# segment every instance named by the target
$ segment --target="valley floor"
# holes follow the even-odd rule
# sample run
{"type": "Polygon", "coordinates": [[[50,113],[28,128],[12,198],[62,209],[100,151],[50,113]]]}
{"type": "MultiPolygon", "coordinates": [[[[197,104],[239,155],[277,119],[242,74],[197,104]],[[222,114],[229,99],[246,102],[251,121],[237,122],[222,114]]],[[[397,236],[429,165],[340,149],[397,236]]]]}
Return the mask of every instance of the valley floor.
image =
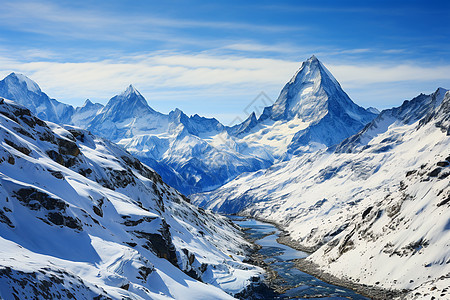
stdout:
{"type": "MultiPolygon", "coordinates": [[[[433,280],[413,290],[400,290],[390,289],[358,283],[357,281],[343,277],[339,277],[321,270],[320,266],[304,257],[302,258],[292,258],[295,268],[333,286],[346,288],[354,291],[357,293],[375,300],[396,299],[447,299],[444,297],[450,297],[449,293],[450,289],[446,284],[449,277],[442,277],[436,280],[433,280]]],[[[268,256],[262,255],[255,251],[251,258],[251,262],[256,265],[265,269],[266,273],[265,281],[270,289],[265,291],[268,298],[254,298],[257,299],[275,299],[284,299],[283,295],[288,289],[286,286],[286,281],[277,274],[270,265],[266,263],[268,256]],[[276,294],[270,292],[274,290],[276,294]]],[[[274,226],[280,233],[276,241],[278,243],[309,255],[313,254],[315,250],[311,248],[304,247],[298,242],[290,237],[289,233],[281,226],[277,223],[270,220],[247,216],[243,216],[239,218],[252,220],[274,226]]],[[[256,249],[261,249],[261,246],[255,243],[255,239],[249,234],[246,235],[249,241],[255,244],[256,249]]],[[[246,226],[246,230],[250,229],[246,226]]],[[[310,297],[315,299],[315,296],[310,297]]]]}
{"type": "Polygon", "coordinates": [[[327,299],[342,299],[342,297],[355,300],[366,299],[364,295],[373,299],[388,299],[401,294],[396,292],[373,288],[366,286],[351,283],[325,274],[311,265],[302,263],[309,254],[298,248],[298,244],[291,242],[285,238],[280,238],[280,236],[286,237],[286,232],[281,229],[278,225],[271,222],[267,222],[249,217],[231,216],[231,219],[245,230],[247,239],[254,244],[255,249],[250,258],[251,263],[256,265],[265,269],[266,273],[263,285],[258,287],[251,295],[247,294],[243,299],[275,299],[308,298],[327,297],[327,299]]]}

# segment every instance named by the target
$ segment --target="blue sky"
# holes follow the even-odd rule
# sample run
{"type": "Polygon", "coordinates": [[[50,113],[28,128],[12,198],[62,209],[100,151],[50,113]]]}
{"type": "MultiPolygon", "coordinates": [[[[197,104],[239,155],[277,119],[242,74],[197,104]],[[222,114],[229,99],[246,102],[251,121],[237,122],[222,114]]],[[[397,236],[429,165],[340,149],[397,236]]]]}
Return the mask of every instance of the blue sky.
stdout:
{"type": "Polygon", "coordinates": [[[405,99],[411,98],[422,92],[431,93],[439,86],[450,88],[450,1],[214,1],[19,1],[2,1],[0,13],[0,77],[14,71],[22,73],[36,81],[49,96],[76,106],[82,104],[86,98],[103,103],[132,83],[142,93],[153,108],[166,113],[177,107],[190,114],[213,116],[225,123],[243,115],[246,107],[262,90],[274,101],[283,86],[306,59],[315,54],[330,70],[355,102],[365,107],[387,108],[398,105],[405,99]]]}

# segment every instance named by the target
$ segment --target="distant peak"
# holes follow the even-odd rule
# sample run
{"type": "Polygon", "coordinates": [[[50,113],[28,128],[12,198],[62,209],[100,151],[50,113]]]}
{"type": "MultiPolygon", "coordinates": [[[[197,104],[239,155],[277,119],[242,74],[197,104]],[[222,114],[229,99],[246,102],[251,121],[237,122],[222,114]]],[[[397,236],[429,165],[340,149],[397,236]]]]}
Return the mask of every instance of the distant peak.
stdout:
{"type": "Polygon", "coordinates": [[[369,107],[365,110],[367,111],[374,114],[378,114],[376,115],[380,114],[380,112],[377,108],[373,107],[369,107]]]}
{"type": "Polygon", "coordinates": [[[435,105],[436,107],[440,105],[442,102],[446,93],[448,92],[448,90],[441,87],[439,87],[432,95],[432,96],[435,100],[435,105]]]}
{"type": "Polygon", "coordinates": [[[93,104],[92,100],[91,102],[90,99],[86,99],[85,103],[84,103],[83,107],[92,106],[93,104]]]}
{"type": "Polygon", "coordinates": [[[169,113],[170,116],[179,117],[183,115],[184,115],[183,111],[178,108],[176,108],[170,112],[169,113]]]}
{"type": "Polygon", "coordinates": [[[307,60],[312,62],[313,61],[319,61],[315,55],[312,55],[312,56],[307,60]]]}
{"type": "Polygon", "coordinates": [[[243,123],[248,124],[252,124],[256,122],[257,122],[257,120],[255,112],[252,112],[243,123]]]}
{"type": "Polygon", "coordinates": [[[26,77],[25,75],[18,73],[13,72],[11,73],[6,77],[9,78],[7,77],[12,78],[17,78],[26,77]]]}
{"type": "Polygon", "coordinates": [[[435,90],[434,94],[441,94],[441,93],[445,94],[448,90],[444,88],[440,87],[438,87],[436,91],[435,90]]]}
{"type": "Polygon", "coordinates": [[[42,91],[41,90],[38,84],[23,74],[12,72],[4,79],[5,81],[10,82],[14,84],[18,84],[23,86],[27,88],[26,89],[35,93],[39,93],[42,91]]]}
{"type": "Polygon", "coordinates": [[[127,96],[133,95],[133,94],[141,96],[141,95],[137,89],[131,84],[127,87],[127,88],[121,95],[126,97],[127,96]]]}
{"type": "MultiPolygon", "coordinates": [[[[112,109],[114,111],[119,114],[123,114],[127,109],[128,113],[129,111],[128,116],[136,116],[145,114],[147,112],[155,112],[148,104],[146,100],[137,90],[134,86],[130,84],[124,92],[111,98],[105,107],[106,110],[112,109]]],[[[117,118],[122,120],[124,116],[122,116],[117,118]]]]}

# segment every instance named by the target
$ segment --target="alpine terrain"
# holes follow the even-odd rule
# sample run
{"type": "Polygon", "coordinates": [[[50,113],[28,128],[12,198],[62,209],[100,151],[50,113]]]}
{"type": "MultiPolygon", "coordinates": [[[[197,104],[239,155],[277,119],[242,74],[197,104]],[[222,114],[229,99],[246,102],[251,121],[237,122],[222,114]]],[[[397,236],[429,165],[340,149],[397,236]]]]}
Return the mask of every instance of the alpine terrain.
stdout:
{"type": "MultiPolygon", "coordinates": [[[[0,101],[0,202],[1,242],[0,296],[25,298],[37,290],[45,297],[88,298],[93,295],[105,298],[182,298],[189,292],[190,298],[211,299],[249,296],[262,277],[263,269],[245,263],[250,245],[235,224],[216,213],[241,215],[234,218],[248,225],[244,216],[278,225],[283,234],[277,242],[275,233],[265,231],[260,240],[271,239],[273,245],[287,244],[310,253],[297,254],[289,263],[318,277],[352,287],[368,295],[372,289],[386,295],[409,299],[442,299],[450,297],[450,188],[450,92],[441,87],[429,95],[422,94],[395,107],[381,111],[362,108],[352,101],[331,73],[316,57],[307,59],[282,89],[278,98],[259,115],[253,113],[243,122],[234,126],[224,126],[217,119],[185,114],[178,108],[165,115],[150,107],[141,93],[132,85],[103,105],[86,100],[84,106],[75,108],[48,97],[35,82],[23,75],[12,73],[0,82],[0,96],[9,99],[0,101]]],[[[292,284],[295,293],[304,287],[292,284]]],[[[266,268],[268,260],[259,259],[266,268]]]]}
{"type": "MultiPolygon", "coordinates": [[[[187,198],[163,182],[160,176],[120,147],[79,128],[42,121],[27,109],[2,97],[0,106],[0,298],[5,299],[182,299],[187,294],[194,299],[231,299],[256,281],[262,273],[261,269],[242,262],[250,245],[242,238],[238,229],[227,219],[192,205],[187,198]]],[[[19,82],[30,84],[19,77],[19,82]]]]}
{"type": "Polygon", "coordinates": [[[300,248],[313,252],[309,257],[299,262],[300,266],[322,276],[331,275],[364,285],[402,291],[411,299],[442,299],[449,297],[450,275],[450,221],[449,217],[450,201],[449,177],[450,173],[450,92],[440,88],[430,95],[422,94],[398,107],[382,111],[377,117],[356,134],[346,139],[336,146],[294,157],[290,161],[277,163],[268,169],[242,175],[213,192],[197,195],[194,200],[201,206],[224,213],[237,213],[276,223],[283,227],[289,235],[290,241],[300,248]]]}

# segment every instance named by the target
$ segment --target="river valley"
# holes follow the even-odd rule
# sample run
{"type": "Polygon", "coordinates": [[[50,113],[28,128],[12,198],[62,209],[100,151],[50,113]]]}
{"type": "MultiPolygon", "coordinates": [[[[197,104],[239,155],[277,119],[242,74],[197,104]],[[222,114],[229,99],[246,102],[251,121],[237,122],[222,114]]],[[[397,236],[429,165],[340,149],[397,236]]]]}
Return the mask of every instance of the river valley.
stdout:
{"type": "Polygon", "coordinates": [[[249,218],[236,216],[229,217],[238,225],[245,230],[248,239],[258,245],[259,249],[254,255],[264,266],[267,271],[266,278],[267,284],[271,289],[275,290],[275,294],[264,296],[264,291],[252,296],[255,299],[336,299],[369,299],[351,290],[327,283],[313,276],[303,272],[295,267],[295,259],[299,259],[307,257],[308,253],[296,250],[286,245],[278,243],[277,240],[281,232],[274,225],[249,218]]]}

